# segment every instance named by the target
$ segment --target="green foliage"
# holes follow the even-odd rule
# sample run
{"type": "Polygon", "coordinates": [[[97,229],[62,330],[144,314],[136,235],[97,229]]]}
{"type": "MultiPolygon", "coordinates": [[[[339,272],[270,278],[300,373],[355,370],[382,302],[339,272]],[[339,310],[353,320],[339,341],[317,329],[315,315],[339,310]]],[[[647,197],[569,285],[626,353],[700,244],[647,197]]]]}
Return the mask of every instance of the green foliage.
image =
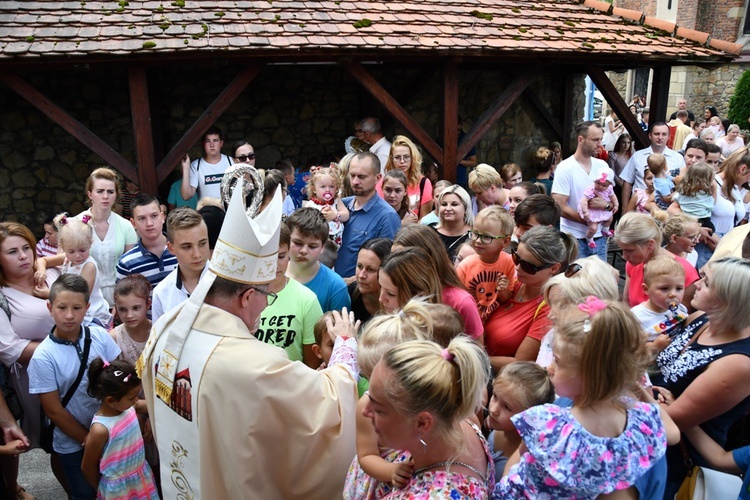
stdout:
{"type": "Polygon", "coordinates": [[[730,122],[739,125],[741,129],[748,128],[748,119],[750,116],[750,70],[746,70],[742,75],[737,83],[734,93],[730,100],[729,105],[728,118],[730,122]]]}

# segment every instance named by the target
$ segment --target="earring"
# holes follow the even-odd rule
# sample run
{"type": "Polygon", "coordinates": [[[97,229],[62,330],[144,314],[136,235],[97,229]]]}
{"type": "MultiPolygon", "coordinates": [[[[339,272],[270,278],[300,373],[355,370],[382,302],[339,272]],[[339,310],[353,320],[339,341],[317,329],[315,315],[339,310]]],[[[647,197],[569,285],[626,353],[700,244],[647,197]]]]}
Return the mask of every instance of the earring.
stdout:
{"type": "Polygon", "coordinates": [[[420,443],[422,444],[424,449],[423,452],[426,453],[427,451],[427,443],[423,440],[421,436],[419,438],[420,443]]]}

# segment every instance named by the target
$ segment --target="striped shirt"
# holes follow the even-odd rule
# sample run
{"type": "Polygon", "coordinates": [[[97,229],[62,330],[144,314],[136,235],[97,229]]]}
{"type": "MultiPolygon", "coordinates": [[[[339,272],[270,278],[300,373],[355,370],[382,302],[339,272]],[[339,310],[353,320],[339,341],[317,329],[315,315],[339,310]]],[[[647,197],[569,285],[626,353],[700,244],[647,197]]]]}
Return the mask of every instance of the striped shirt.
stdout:
{"type": "Polygon", "coordinates": [[[46,237],[38,241],[36,248],[37,258],[48,256],[53,256],[57,255],[58,251],[58,247],[50,244],[48,239],[46,237]]]}
{"type": "Polygon", "coordinates": [[[142,240],[139,240],[135,247],[122,255],[117,265],[116,271],[117,281],[132,274],[141,274],[146,277],[154,287],[160,282],[173,270],[177,267],[177,259],[165,246],[161,256],[157,256],[146,249],[142,244],[142,240]]]}

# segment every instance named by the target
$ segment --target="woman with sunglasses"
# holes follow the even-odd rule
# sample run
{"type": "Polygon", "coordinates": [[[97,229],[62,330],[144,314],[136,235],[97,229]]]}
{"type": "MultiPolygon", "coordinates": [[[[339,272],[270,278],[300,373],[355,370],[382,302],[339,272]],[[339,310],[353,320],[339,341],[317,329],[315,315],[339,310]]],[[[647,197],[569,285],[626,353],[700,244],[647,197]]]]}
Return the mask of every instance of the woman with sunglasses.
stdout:
{"type": "Polygon", "coordinates": [[[511,291],[511,298],[492,313],[485,323],[485,345],[490,358],[493,370],[497,371],[506,365],[516,361],[535,361],[539,352],[541,341],[550,328],[549,313],[549,305],[544,301],[543,290],[550,278],[567,269],[569,264],[577,257],[577,241],[568,235],[548,226],[534,226],[521,237],[517,250],[512,250],[511,255],[516,267],[516,282],[511,291]]]}
{"type": "Polygon", "coordinates": [[[474,215],[471,209],[471,198],[464,188],[455,184],[442,191],[438,197],[438,215],[439,221],[435,228],[442,241],[450,259],[453,260],[459,248],[467,241],[474,222],[474,215]]]}
{"type": "MultiPolygon", "coordinates": [[[[409,209],[417,215],[417,219],[420,220],[431,212],[433,205],[432,184],[429,179],[422,175],[422,154],[415,144],[407,137],[399,135],[394,137],[391,147],[389,157],[385,167],[386,172],[395,169],[401,170],[405,175],[408,182],[407,195],[409,199],[409,209]]],[[[378,194],[383,198],[382,179],[376,187],[378,194]]]]}
{"type": "Polygon", "coordinates": [[[621,219],[615,239],[622,252],[622,256],[626,262],[626,279],[622,300],[632,308],[648,299],[643,286],[643,277],[645,264],[655,257],[661,255],[665,255],[675,258],[685,270],[685,289],[683,302],[688,308],[695,291],[695,283],[698,279],[698,272],[687,260],[672,253],[661,247],[662,237],[662,231],[654,218],[647,214],[631,212],[624,215],[621,219]]]}

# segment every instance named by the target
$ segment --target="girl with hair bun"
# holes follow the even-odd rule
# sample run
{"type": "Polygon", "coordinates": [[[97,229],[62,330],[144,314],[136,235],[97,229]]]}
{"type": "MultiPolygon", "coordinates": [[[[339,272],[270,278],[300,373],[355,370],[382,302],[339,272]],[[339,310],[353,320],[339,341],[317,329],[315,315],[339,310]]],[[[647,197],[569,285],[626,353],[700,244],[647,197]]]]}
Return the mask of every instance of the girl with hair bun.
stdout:
{"type": "Polygon", "coordinates": [[[494,465],[488,446],[478,426],[470,419],[481,404],[484,391],[489,380],[490,366],[486,354],[480,345],[464,336],[459,336],[451,341],[446,349],[431,341],[417,340],[406,342],[390,349],[375,367],[370,381],[369,400],[362,414],[371,420],[380,445],[409,452],[411,456],[410,468],[399,472],[399,480],[408,484],[402,489],[395,490],[385,497],[391,499],[422,498],[462,498],[487,499],[494,484],[494,465]]]}

